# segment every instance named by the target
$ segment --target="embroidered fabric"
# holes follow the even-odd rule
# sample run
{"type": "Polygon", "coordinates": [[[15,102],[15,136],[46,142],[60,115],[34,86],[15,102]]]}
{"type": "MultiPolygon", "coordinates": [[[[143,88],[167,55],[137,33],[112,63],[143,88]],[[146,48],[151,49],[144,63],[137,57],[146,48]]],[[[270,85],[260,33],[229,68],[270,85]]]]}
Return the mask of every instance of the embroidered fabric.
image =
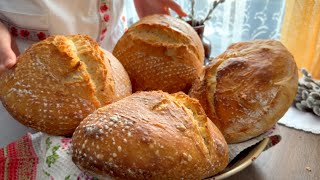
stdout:
{"type": "Polygon", "coordinates": [[[33,29],[25,27],[21,27],[15,24],[8,19],[3,16],[0,16],[0,21],[6,26],[13,37],[24,39],[26,40],[37,41],[43,40],[50,36],[50,35],[48,31],[49,30],[33,29]]]}
{"type": "Polygon", "coordinates": [[[106,33],[108,29],[107,29],[110,19],[110,0],[100,0],[99,9],[100,16],[101,20],[100,32],[99,39],[99,43],[101,43],[105,37],[106,33]]]}

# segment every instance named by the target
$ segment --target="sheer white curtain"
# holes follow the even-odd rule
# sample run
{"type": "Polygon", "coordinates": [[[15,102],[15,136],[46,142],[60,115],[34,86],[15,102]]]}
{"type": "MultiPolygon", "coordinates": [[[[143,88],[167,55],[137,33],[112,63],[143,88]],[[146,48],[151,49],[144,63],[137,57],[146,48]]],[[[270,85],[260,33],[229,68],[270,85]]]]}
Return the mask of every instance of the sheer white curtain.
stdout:
{"type": "MultiPolygon", "coordinates": [[[[221,4],[214,10],[212,19],[206,22],[206,25],[204,35],[212,42],[212,49],[211,56],[213,57],[224,51],[230,43],[236,42],[257,39],[279,39],[280,35],[285,6],[285,0],[225,0],[225,2],[221,4]]],[[[212,4],[213,0],[196,0],[195,9],[196,18],[202,19],[207,13],[212,4]]],[[[133,0],[126,0],[126,8],[125,8],[129,25],[138,20],[133,3],[133,0]]],[[[191,12],[191,0],[175,0],[189,13],[191,12]]]]}

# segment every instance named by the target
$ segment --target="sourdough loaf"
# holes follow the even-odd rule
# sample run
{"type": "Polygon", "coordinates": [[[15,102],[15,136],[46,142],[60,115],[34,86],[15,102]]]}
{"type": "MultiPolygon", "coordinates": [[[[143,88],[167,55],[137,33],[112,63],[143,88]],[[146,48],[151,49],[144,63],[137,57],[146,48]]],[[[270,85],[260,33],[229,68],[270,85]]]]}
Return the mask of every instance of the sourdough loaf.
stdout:
{"type": "Polygon", "coordinates": [[[80,123],[72,138],[72,160],[80,169],[102,179],[106,177],[110,177],[118,179],[202,179],[213,175],[223,170],[228,163],[228,147],[221,133],[216,127],[207,117],[197,100],[191,98],[183,93],[169,94],[159,91],[154,91],[150,92],[142,92],[136,93],[121,100],[100,108],[80,123]]]}
{"type": "Polygon", "coordinates": [[[204,57],[204,50],[200,38],[191,26],[182,20],[166,15],[152,15],[142,19],[130,27],[120,39],[114,48],[113,53],[117,59],[121,62],[128,73],[132,83],[133,91],[158,90],[162,90],[171,93],[182,91],[188,92],[194,80],[199,76],[203,69],[204,57]]]}
{"type": "Polygon", "coordinates": [[[0,80],[0,98],[3,104],[13,117],[23,124],[34,129],[55,135],[71,135],[80,122],[82,120],[96,109],[131,94],[131,87],[129,78],[122,66],[110,53],[104,53],[97,44],[89,36],[75,35],[69,36],[53,36],[32,46],[19,56],[17,64],[13,68],[1,75],[0,80]]]}
{"type": "Polygon", "coordinates": [[[205,72],[201,78],[195,82],[189,94],[190,96],[198,99],[205,110],[208,116],[222,132],[228,143],[236,143],[244,141],[259,135],[270,129],[281,118],[291,105],[296,94],[298,82],[298,77],[296,64],[291,54],[279,41],[271,40],[255,40],[257,41],[235,43],[228,47],[226,51],[217,57],[213,59],[211,64],[205,68],[205,72]]]}

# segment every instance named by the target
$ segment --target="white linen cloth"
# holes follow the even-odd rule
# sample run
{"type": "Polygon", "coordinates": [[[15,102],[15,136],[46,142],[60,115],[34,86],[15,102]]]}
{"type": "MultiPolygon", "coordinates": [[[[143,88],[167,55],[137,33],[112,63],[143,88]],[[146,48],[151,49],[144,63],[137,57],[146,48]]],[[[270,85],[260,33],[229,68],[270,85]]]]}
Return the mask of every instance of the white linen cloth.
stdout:
{"type": "Polygon", "coordinates": [[[310,112],[306,112],[300,111],[294,107],[290,107],[289,109],[284,116],[280,119],[278,123],[293,128],[304,131],[309,132],[316,134],[320,134],[320,117],[315,115],[314,114],[310,112]]]}

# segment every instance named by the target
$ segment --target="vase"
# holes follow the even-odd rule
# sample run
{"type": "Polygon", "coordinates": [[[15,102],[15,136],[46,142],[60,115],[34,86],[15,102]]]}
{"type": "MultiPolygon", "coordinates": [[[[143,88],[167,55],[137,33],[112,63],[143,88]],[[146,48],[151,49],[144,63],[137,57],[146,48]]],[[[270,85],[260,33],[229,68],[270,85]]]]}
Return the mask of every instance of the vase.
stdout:
{"type": "Polygon", "coordinates": [[[205,66],[206,65],[209,63],[211,51],[211,41],[202,34],[204,34],[205,24],[200,24],[197,22],[192,23],[191,21],[187,21],[188,25],[189,23],[197,33],[201,40],[202,44],[204,48],[205,57],[204,62],[205,66]]]}

